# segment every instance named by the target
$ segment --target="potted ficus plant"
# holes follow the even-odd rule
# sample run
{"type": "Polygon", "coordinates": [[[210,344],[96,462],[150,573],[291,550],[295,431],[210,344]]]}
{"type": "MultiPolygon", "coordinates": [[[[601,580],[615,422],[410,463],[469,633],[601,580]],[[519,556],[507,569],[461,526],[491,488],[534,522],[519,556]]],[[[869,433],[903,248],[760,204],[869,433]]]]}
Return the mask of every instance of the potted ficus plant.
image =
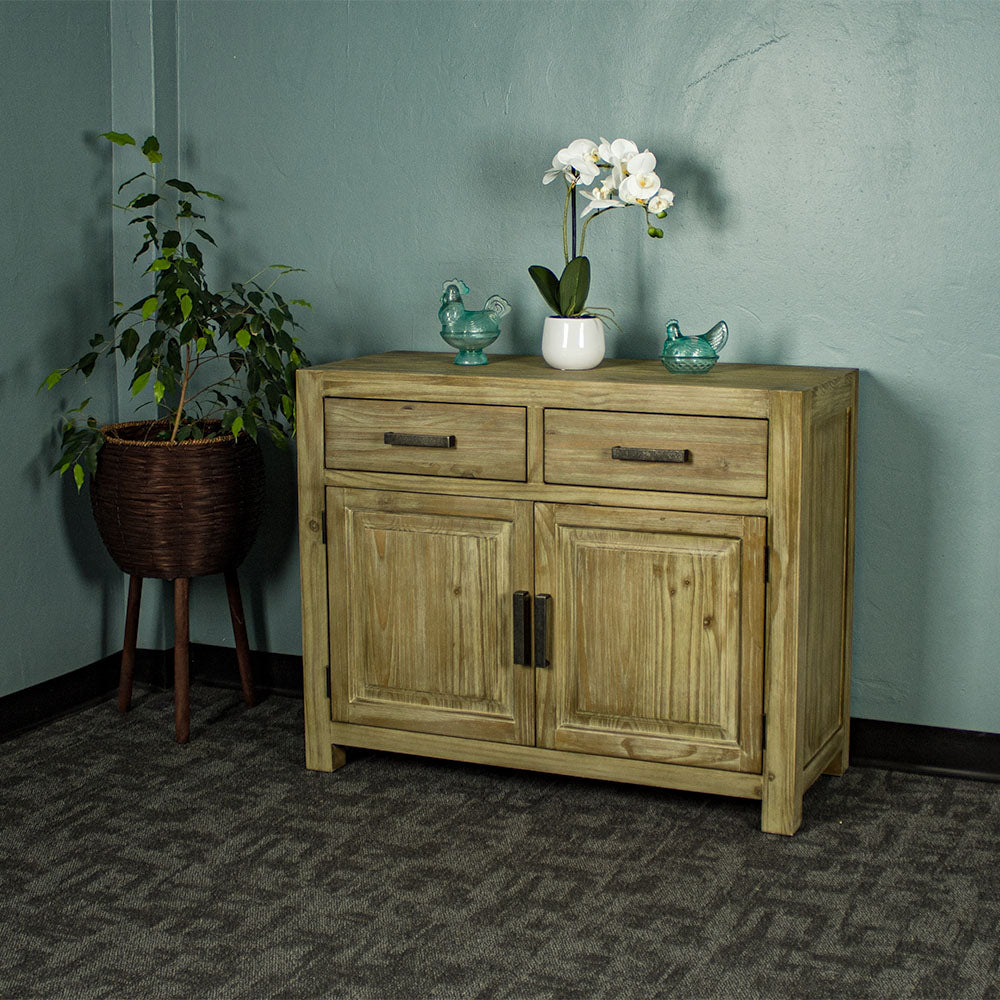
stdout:
{"type": "Polygon", "coordinates": [[[559,369],[585,369],[595,367],[604,357],[604,322],[613,322],[610,308],[587,306],[591,275],[590,260],[583,254],[587,229],[593,219],[614,209],[634,206],[643,210],[647,236],[662,239],[663,233],[654,220],[664,218],[674,199],[673,193],[660,185],[655,156],[648,150],[640,151],[632,140],[618,139],[610,142],[602,138],[599,144],[587,139],[577,139],[558,152],[543,177],[544,185],[561,176],[566,187],[562,224],[564,267],[561,277],[545,266],[536,265],[529,268],[529,274],[552,312],[543,327],[542,354],[548,364],[559,369]],[[577,243],[577,194],[588,200],[579,217],[584,220],[577,243]]]}
{"type": "MultiPolygon", "coordinates": [[[[309,306],[304,300],[284,300],[273,282],[297,268],[274,264],[247,281],[218,289],[209,281],[204,254],[216,242],[202,226],[202,206],[220,197],[179,178],[159,178],[162,155],[155,135],[139,146],[127,133],[107,132],[102,137],[120,147],[136,147],[146,166],[120,186],[121,206],[140,242],[134,261],[151,284],[147,293],[129,306],[118,303],[107,332],[96,332],[82,358],[49,374],[42,385],[51,390],[71,373],[89,377],[99,365],[121,363],[131,367],[130,394],[153,411],[148,419],[104,424],[88,411],[89,399],[62,417],[61,454],[52,471],[72,474],[79,491],[89,471],[91,504],[101,537],[117,565],[131,576],[120,709],[127,707],[125,676],[130,644],[133,657],[140,585],[144,576],[185,582],[184,627],[186,631],[186,581],[197,576],[225,572],[240,651],[242,620],[235,570],[250,548],[260,520],[263,495],[263,464],[257,439],[262,434],[284,447],[295,432],[294,371],[308,362],[295,336],[294,306],[309,306]]],[[[186,740],[186,706],[178,711],[178,741],[186,740]]],[[[246,671],[243,690],[250,696],[246,671]]]]}

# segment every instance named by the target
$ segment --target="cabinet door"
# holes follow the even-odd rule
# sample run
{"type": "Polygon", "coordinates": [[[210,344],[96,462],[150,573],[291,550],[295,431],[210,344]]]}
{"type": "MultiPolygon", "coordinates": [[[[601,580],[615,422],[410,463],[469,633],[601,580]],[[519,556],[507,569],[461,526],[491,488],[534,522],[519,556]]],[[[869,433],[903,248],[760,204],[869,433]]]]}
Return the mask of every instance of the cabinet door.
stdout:
{"type": "Polygon", "coordinates": [[[536,504],[536,592],[551,594],[549,650],[550,666],[536,669],[539,745],[554,749],[753,772],[761,771],[765,518],[544,504],[536,504]]]}
{"type": "Polygon", "coordinates": [[[513,592],[531,589],[531,505],[505,500],[327,488],[332,717],[335,721],[512,743],[534,742],[534,693],[531,668],[513,663],[513,592]]]}

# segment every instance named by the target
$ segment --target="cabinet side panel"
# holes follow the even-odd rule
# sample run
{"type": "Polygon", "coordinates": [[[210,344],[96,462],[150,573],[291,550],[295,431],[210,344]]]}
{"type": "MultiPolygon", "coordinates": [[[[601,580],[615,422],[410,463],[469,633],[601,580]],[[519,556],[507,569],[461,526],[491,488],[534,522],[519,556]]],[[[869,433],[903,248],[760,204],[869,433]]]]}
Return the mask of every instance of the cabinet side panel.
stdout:
{"type": "Polygon", "coordinates": [[[849,615],[848,600],[849,501],[851,448],[849,412],[841,412],[827,417],[812,426],[809,468],[805,471],[812,485],[808,493],[808,522],[810,530],[804,542],[807,569],[805,574],[806,650],[804,685],[805,716],[804,757],[807,762],[845,722],[842,713],[848,676],[846,629],[849,615]]]}

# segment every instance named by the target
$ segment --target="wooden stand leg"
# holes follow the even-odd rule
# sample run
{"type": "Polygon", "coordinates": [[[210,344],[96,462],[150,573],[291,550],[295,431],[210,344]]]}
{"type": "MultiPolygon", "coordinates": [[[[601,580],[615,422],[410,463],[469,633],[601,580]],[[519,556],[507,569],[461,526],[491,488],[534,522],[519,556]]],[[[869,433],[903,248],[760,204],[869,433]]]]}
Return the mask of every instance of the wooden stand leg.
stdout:
{"type": "Polygon", "coordinates": [[[246,704],[251,707],[255,704],[255,700],[250,660],[250,654],[238,579],[235,568],[224,573],[234,634],[237,657],[244,699],[246,704]]]}
{"type": "Polygon", "coordinates": [[[189,715],[189,594],[190,580],[186,578],[177,578],[174,582],[174,691],[176,740],[179,744],[188,742],[190,732],[189,715]]]}
{"type": "Polygon", "coordinates": [[[130,707],[133,687],[133,678],[136,652],[138,624],[141,600],[142,576],[130,575],[129,588],[125,627],[124,642],[121,663],[118,703],[118,713],[126,713],[130,707]]]}

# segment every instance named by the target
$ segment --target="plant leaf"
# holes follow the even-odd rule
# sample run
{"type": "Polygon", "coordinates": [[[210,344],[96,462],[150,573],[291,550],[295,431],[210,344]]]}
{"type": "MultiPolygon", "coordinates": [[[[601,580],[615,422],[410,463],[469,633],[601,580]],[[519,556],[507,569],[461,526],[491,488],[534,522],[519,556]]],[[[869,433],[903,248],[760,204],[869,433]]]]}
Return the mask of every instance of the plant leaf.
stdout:
{"type": "Polygon", "coordinates": [[[559,295],[560,311],[563,316],[575,316],[580,315],[585,307],[590,285],[590,266],[588,257],[583,256],[574,258],[567,264],[559,283],[559,295]]]}
{"type": "Polygon", "coordinates": [[[139,195],[127,204],[129,209],[139,209],[151,206],[160,200],[160,196],[154,193],[146,193],[148,194],[139,195]]]}
{"type": "Polygon", "coordinates": [[[135,139],[126,133],[122,133],[110,131],[100,135],[104,138],[120,146],[129,145],[136,145],[135,139]]]}
{"type": "Polygon", "coordinates": [[[555,274],[548,268],[538,265],[529,267],[529,274],[537,287],[543,298],[555,314],[560,313],[559,296],[559,282],[555,274]]]}
{"type": "Polygon", "coordinates": [[[78,492],[82,489],[85,476],[83,466],[78,462],[73,465],[73,471],[74,479],[78,492]]]}
{"type": "Polygon", "coordinates": [[[154,398],[158,404],[162,401],[165,391],[164,383],[159,379],[154,382],[154,398]]]}
{"type": "Polygon", "coordinates": [[[149,136],[145,141],[142,147],[142,151],[151,164],[162,162],[162,153],[161,155],[158,139],[154,136],[149,136]]]}
{"type": "Polygon", "coordinates": [[[150,377],[150,371],[148,370],[136,376],[131,389],[131,396],[136,396],[144,389],[148,382],[150,377]]]}
{"type": "Polygon", "coordinates": [[[130,360],[138,346],[139,340],[138,332],[133,328],[127,328],[121,335],[119,348],[125,361],[130,360]]]}
{"type": "Polygon", "coordinates": [[[245,351],[249,346],[251,341],[251,332],[245,327],[237,332],[235,338],[239,346],[245,351]]]}
{"type": "Polygon", "coordinates": [[[175,178],[166,180],[166,185],[170,186],[182,192],[192,194],[196,196],[200,196],[199,192],[191,183],[175,178]]]}
{"type": "Polygon", "coordinates": [[[151,296],[145,300],[142,306],[142,319],[147,320],[155,313],[158,305],[158,300],[156,296],[151,296]]]}
{"type": "Polygon", "coordinates": [[[45,380],[43,384],[44,388],[51,389],[60,382],[63,376],[63,372],[61,370],[57,370],[50,373],[45,380]]]}

